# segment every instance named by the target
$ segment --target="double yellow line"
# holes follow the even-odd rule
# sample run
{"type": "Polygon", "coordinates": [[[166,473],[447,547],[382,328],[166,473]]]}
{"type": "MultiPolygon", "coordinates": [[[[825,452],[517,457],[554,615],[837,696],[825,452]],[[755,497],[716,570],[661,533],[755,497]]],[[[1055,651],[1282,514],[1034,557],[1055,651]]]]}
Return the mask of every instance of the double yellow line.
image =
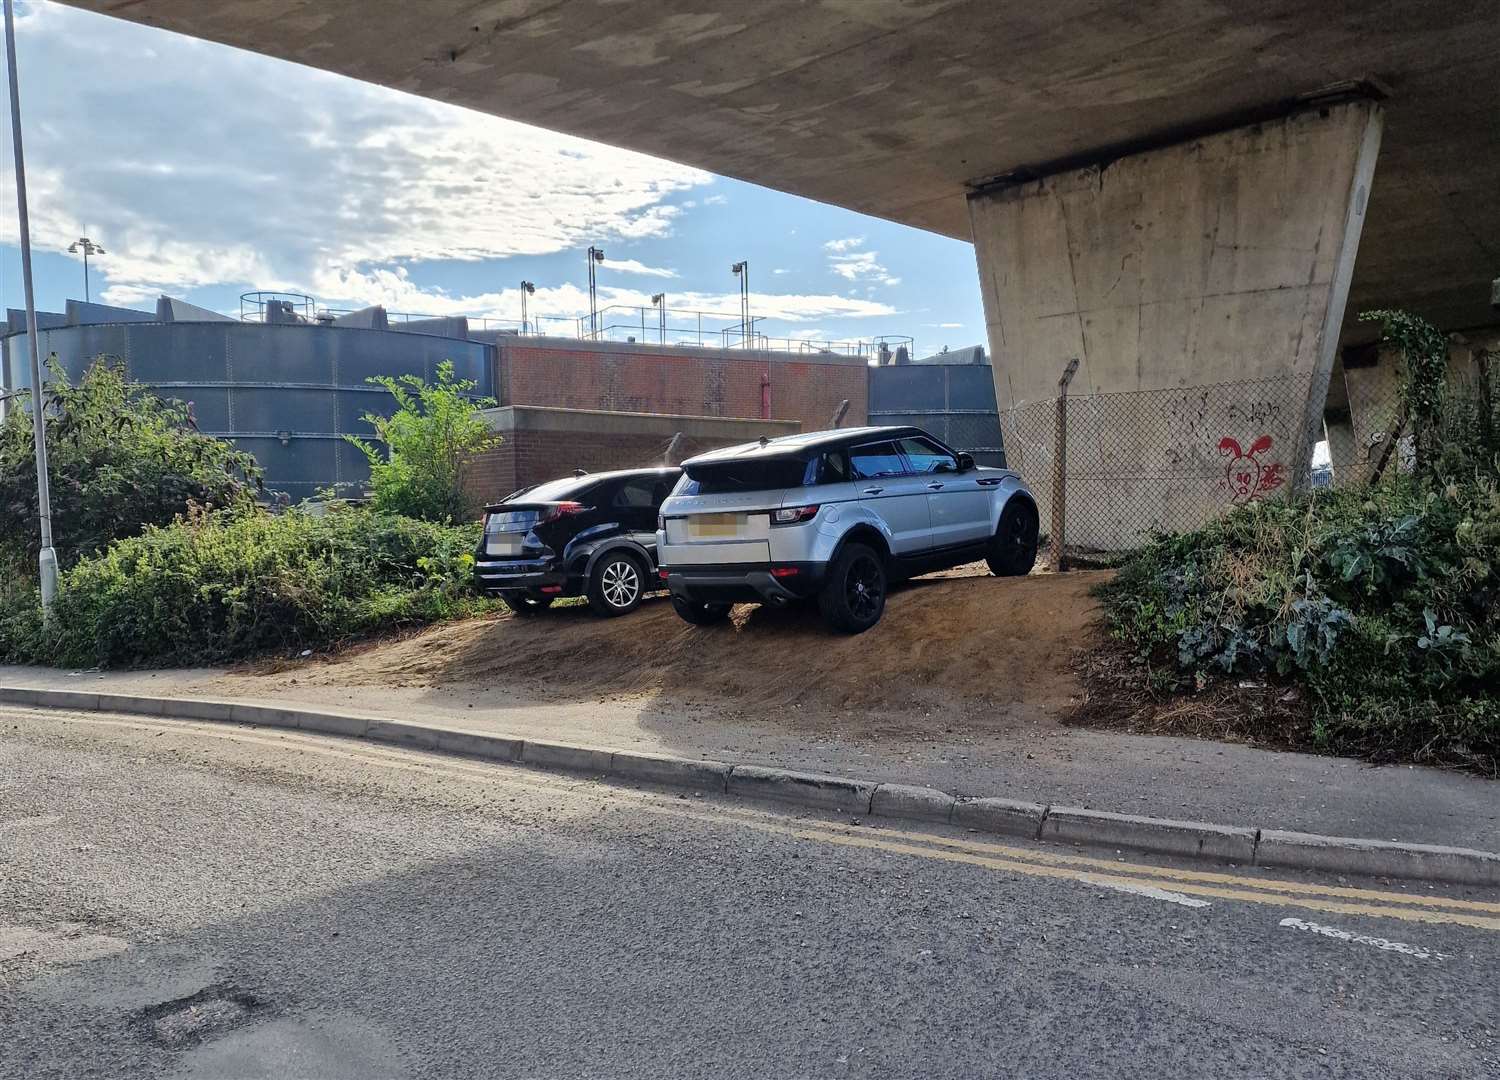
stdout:
{"type": "MultiPolygon", "coordinates": [[[[603,789],[609,799],[624,801],[656,815],[720,827],[727,824],[763,833],[818,843],[976,867],[1001,873],[1130,889],[1151,888],[1196,898],[1305,909],[1331,914],[1396,919],[1410,922],[1457,925],[1500,932],[1500,903],[1283,880],[1223,872],[1193,870],[1121,862],[1049,850],[884,826],[875,828],[809,818],[794,819],[749,807],[726,804],[686,805],[671,795],[612,786],[603,789]]],[[[70,716],[65,723],[150,731],[186,731],[230,742],[298,751],[393,769],[455,778],[506,789],[565,794],[573,798],[597,798],[602,790],[588,781],[533,772],[525,769],[289,731],[276,733],[190,721],[139,721],[70,716]]]]}

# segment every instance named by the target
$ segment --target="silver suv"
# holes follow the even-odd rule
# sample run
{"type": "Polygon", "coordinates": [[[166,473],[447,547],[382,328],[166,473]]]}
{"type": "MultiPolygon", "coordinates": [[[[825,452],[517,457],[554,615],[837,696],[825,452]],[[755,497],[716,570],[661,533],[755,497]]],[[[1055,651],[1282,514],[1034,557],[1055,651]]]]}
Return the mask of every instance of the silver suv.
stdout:
{"type": "Polygon", "coordinates": [[[985,558],[996,575],[1025,575],[1034,566],[1038,541],[1038,513],[1029,489],[1014,472],[976,466],[968,454],[953,451],[922,430],[909,427],[874,427],[799,434],[716,450],[684,461],[683,475],[660,511],[657,557],[678,615],[700,626],[724,619],[735,602],[783,604],[815,597],[827,622],[837,630],[857,634],[876,624],[883,612],[888,582],[985,558]]]}

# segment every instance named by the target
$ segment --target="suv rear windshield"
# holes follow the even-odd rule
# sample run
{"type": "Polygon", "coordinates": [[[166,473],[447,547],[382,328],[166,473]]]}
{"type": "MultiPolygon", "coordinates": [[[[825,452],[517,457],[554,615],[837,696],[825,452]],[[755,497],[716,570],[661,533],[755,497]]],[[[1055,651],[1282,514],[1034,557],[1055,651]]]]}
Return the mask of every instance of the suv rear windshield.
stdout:
{"type": "Polygon", "coordinates": [[[732,461],[689,466],[677,493],[683,495],[704,495],[786,489],[808,484],[809,462],[794,458],[767,458],[753,461],[732,461]]]}
{"type": "Polygon", "coordinates": [[[530,489],[511,495],[504,501],[508,503],[559,502],[576,500],[588,493],[598,483],[597,479],[590,477],[570,477],[543,483],[530,489]]]}

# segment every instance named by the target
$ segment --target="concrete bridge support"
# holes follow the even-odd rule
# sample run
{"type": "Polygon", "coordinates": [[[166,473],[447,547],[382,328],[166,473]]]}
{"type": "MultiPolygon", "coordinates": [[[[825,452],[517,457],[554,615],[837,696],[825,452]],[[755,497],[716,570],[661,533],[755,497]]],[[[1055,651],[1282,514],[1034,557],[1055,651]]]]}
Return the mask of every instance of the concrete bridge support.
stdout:
{"type": "MultiPolygon", "coordinates": [[[[1102,430],[1070,411],[1069,475],[1070,541],[1118,548],[1135,526],[1183,527],[1219,511],[1228,502],[1257,497],[1256,477],[1297,484],[1306,473],[1313,445],[1323,435],[1323,410],[1381,138],[1382,110],[1376,102],[1360,99],[1322,105],[1278,119],[1126,156],[1109,163],[976,190],[968,199],[1001,411],[1055,396],[1058,376],[1070,358],[1080,359],[1069,408],[1117,418],[1113,430],[1102,430]],[[1114,510],[1082,533],[1072,526],[1077,476],[1086,483],[1104,478],[1114,510]],[[1106,409],[1088,396],[1147,391],[1134,408],[1106,409]],[[1255,461],[1233,466],[1232,439],[1242,453],[1260,444],[1255,461]],[[1249,490],[1230,473],[1249,467],[1249,490]]],[[[1051,475],[1044,446],[1023,467],[1039,485],[1051,475]]]]}

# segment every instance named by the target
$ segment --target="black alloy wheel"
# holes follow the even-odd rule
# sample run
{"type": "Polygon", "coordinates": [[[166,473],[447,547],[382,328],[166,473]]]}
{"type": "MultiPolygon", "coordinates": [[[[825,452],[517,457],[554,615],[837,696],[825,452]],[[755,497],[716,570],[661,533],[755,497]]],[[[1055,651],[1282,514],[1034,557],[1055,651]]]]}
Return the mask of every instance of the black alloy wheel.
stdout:
{"type": "Polygon", "coordinates": [[[861,633],[876,624],[883,613],[887,592],[887,576],[884,563],[877,551],[863,544],[851,543],[842,549],[829,568],[829,576],[819,596],[819,605],[825,620],[832,628],[847,633],[861,633]]]}
{"type": "Polygon", "coordinates": [[[1023,576],[1029,573],[1035,564],[1038,549],[1039,525],[1037,512],[1030,502],[1022,498],[1012,498],[1003,509],[997,530],[986,557],[989,568],[997,576],[1023,576]]]}

